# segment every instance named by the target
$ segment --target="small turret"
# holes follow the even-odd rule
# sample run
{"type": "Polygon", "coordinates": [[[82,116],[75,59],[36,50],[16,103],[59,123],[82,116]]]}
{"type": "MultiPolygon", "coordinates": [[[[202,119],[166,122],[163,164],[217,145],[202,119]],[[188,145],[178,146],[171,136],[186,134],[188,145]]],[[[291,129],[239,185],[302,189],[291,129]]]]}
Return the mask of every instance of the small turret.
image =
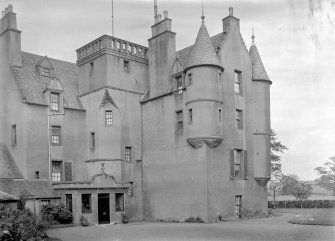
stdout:
{"type": "Polygon", "coordinates": [[[188,61],[185,71],[185,76],[192,76],[192,83],[188,84],[186,96],[186,106],[190,115],[190,123],[187,127],[187,140],[190,145],[195,148],[200,148],[205,142],[209,147],[213,148],[220,144],[222,140],[222,119],[221,115],[222,109],[222,99],[220,93],[220,79],[223,69],[216,54],[206,27],[204,22],[205,16],[201,15],[202,23],[188,61]]]}
{"type": "Polygon", "coordinates": [[[253,130],[254,134],[253,138],[254,142],[254,159],[255,163],[254,168],[254,176],[257,182],[261,185],[265,185],[270,178],[271,175],[270,170],[270,87],[271,83],[272,83],[267,74],[261,59],[257,48],[255,44],[255,36],[252,30],[252,43],[249,52],[250,57],[252,65],[252,74],[253,100],[253,119],[254,117],[253,126],[253,130]]]}

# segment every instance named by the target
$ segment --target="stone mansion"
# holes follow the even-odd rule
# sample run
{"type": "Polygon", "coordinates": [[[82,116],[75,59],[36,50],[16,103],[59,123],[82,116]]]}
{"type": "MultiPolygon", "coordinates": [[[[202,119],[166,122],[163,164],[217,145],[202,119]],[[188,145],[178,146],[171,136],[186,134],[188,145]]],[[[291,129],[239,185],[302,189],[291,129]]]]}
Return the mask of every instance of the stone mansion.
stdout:
{"type": "Polygon", "coordinates": [[[222,19],[222,32],[212,36],[208,33],[203,15],[199,21],[199,32],[193,45],[176,51],[176,33],[172,31],[172,21],[165,10],[163,15],[158,14],[155,0],[154,23],[151,27],[152,35],[145,46],[107,35],[102,36],[77,49],[77,62],[73,63],[21,51],[21,32],[18,28],[16,15],[11,4],[3,11],[0,23],[0,202],[13,206],[24,192],[28,199],[26,205],[38,214],[43,205],[63,203],[73,214],[74,222],[78,223],[81,216],[86,216],[91,223],[121,222],[122,213],[132,220],[165,220],[170,219],[183,220],[189,217],[200,217],[207,222],[215,220],[220,216],[227,217],[238,215],[243,209],[267,211],[267,183],[270,177],[270,81],[256,47],[253,34],[251,48],[247,49],[240,33],[240,20],[233,15],[233,9],[229,7],[229,14],[222,19]]]}

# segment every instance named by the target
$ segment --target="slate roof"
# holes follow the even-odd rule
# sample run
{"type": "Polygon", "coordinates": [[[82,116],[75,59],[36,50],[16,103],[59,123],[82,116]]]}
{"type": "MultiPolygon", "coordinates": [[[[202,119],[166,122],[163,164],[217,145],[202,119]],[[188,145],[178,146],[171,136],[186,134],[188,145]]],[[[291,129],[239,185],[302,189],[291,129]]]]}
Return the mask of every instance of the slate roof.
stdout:
{"type": "MultiPolygon", "coordinates": [[[[47,97],[43,93],[46,86],[48,86],[52,78],[41,76],[37,70],[36,66],[42,62],[45,57],[25,52],[21,52],[22,54],[22,67],[13,66],[12,69],[16,81],[21,94],[22,100],[24,102],[46,105],[48,104],[47,97]]],[[[54,77],[58,79],[61,83],[64,89],[64,107],[72,108],[77,109],[83,109],[83,107],[78,96],[79,88],[79,72],[76,64],[59,60],[48,58],[48,61],[52,64],[53,68],[54,77]]]]}
{"type": "MultiPolygon", "coordinates": [[[[19,198],[20,194],[24,192],[35,195],[34,196],[34,198],[51,198],[60,197],[57,193],[53,188],[49,181],[45,180],[22,180],[4,179],[0,179],[0,191],[8,195],[8,194],[15,197],[19,198]]],[[[6,199],[9,200],[11,199],[6,199]]]]}
{"type": "Polygon", "coordinates": [[[15,179],[23,178],[23,177],[18,168],[10,152],[5,144],[0,142],[0,178],[17,178],[15,179]]]}
{"type": "Polygon", "coordinates": [[[220,43],[219,41],[222,40],[222,35],[220,34],[214,36],[214,37],[210,38],[206,27],[203,21],[200,28],[194,45],[186,48],[182,50],[178,51],[178,55],[182,63],[185,68],[189,68],[194,66],[205,65],[216,65],[222,67],[216,53],[213,45],[214,43],[217,48],[220,43]]]}
{"type": "Polygon", "coordinates": [[[252,65],[252,79],[255,80],[265,80],[270,81],[261,59],[257,48],[255,44],[253,42],[249,50],[249,54],[251,59],[252,65]]]}

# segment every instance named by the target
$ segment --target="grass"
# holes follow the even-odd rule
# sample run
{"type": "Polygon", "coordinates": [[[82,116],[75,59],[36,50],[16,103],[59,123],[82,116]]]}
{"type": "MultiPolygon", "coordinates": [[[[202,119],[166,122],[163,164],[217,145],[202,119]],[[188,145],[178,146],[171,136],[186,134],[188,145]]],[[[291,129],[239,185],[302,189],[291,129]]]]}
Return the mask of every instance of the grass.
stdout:
{"type": "Polygon", "coordinates": [[[296,214],[296,217],[288,221],[290,223],[308,225],[316,225],[331,226],[335,226],[335,209],[333,208],[325,208],[299,209],[291,208],[287,209],[281,208],[276,209],[277,212],[283,212],[296,214]]]}

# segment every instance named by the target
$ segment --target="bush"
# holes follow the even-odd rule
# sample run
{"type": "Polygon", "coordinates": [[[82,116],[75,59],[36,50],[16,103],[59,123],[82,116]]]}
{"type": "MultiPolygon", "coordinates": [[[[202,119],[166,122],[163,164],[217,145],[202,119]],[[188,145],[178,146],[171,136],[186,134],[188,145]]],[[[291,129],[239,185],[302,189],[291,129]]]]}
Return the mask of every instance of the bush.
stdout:
{"type": "Polygon", "coordinates": [[[88,221],[86,217],[82,215],[80,218],[80,222],[82,226],[88,226],[89,225],[88,221]]]}
{"type": "Polygon", "coordinates": [[[248,209],[243,209],[240,215],[238,216],[241,218],[265,218],[269,216],[260,210],[253,211],[248,209]]]}
{"type": "Polygon", "coordinates": [[[186,223],[204,223],[204,222],[199,216],[197,217],[190,217],[186,219],[185,220],[186,223]]]}
{"type": "Polygon", "coordinates": [[[15,240],[34,241],[40,241],[44,240],[48,237],[45,232],[45,228],[38,219],[29,209],[23,210],[12,210],[1,206],[0,211],[0,240],[17,241],[15,240]]]}
{"type": "MultiPolygon", "coordinates": [[[[302,201],[302,205],[301,202],[301,201],[294,200],[291,200],[287,201],[276,201],[275,204],[276,204],[275,207],[278,208],[335,208],[335,200],[308,200],[302,201]]],[[[269,201],[268,203],[268,207],[270,208],[274,208],[273,201],[269,201]]]]}
{"type": "Polygon", "coordinates": [[[50,224],[59,224],[57,223],[63,224],[67,224],[72,223],[72,214],[63,204],[54,206],[55,205],[48,205],[44,206],[42,210],[42,219],[50,224]]]}

